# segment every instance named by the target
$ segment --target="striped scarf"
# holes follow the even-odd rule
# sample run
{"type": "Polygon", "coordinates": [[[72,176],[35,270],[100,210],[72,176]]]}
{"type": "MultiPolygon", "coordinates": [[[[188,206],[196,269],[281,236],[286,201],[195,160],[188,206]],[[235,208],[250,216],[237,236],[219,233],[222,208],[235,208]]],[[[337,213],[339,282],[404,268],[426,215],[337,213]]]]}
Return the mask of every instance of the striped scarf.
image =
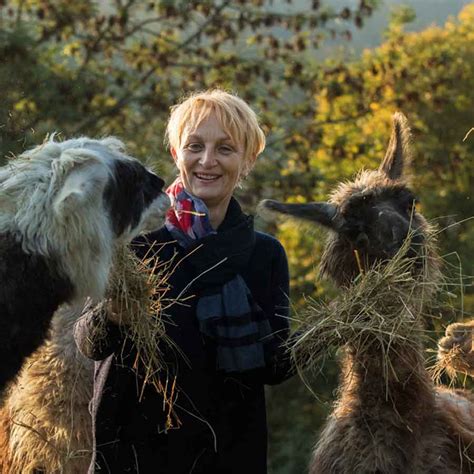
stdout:
{"type": "Polygon", "coordinates": [[[197,250],[188,254],[187,259],[193,266],[199,276],[194,286],[198,290],[199,298],[196,309],[200,332],[215,342],[217,354],[216,367],[225,372],[240,372],[264,367],[274,341],[267,316],[253,298],[245,282],[240,273],[248,264],[255,242],[252,217],[244,214],[236,200],[232,197],[224,220],[217,233],[212,227],[209,220],[209,212],[203,201],[186,192],[179,178],[166,190],[174,206],[168,211],[165,226],[182,247],[189,250],[197,250]]]}

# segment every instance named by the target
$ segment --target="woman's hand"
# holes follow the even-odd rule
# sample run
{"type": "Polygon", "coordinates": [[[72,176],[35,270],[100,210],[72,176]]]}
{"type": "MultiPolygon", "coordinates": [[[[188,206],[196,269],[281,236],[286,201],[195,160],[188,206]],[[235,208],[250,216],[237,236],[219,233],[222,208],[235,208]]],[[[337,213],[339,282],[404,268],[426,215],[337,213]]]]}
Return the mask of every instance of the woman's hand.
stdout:
{"type": "Polygon", "coordinates": [[[130,299],[127,301],[114,299],[112,298],[105,301],[104,309],[106,318],[113,323],[119,325],[130,325],[134,317],[136,318],[143,313],[143,308],[140,312],[140,304],[138,301],[130,299]]]}
{"type": "Polygon", "coordinates": [[[122,301],[118,301],[113,299],[109,299],[106,303],[104,309],[106,318],[111,322],[117,325],[125,325],[130,323],[130,309],[126,307],[125,303],[122,301]]]}

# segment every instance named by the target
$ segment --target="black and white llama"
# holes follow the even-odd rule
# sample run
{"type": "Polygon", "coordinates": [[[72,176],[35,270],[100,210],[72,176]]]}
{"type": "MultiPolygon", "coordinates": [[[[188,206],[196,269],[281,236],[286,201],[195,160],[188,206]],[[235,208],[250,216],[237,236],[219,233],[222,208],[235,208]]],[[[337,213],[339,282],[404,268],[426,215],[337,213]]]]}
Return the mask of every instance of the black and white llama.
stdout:
{"type": "Polygon", "coordinates": [[[63,303],[73,303],[87,297],[97,300],[103,297],[108,278],[113,250],[116,243],[129,241],[141,232],[153,230],[161,225],[169,200],[163,190],[164,181],[125,153],[123,142],[110,137],[99,140],[81,138],[58,142],[51,140],[24,153],[0,169],[0,393],[19,371],[25,358],[45,340],[53,313],[63,303]]]}

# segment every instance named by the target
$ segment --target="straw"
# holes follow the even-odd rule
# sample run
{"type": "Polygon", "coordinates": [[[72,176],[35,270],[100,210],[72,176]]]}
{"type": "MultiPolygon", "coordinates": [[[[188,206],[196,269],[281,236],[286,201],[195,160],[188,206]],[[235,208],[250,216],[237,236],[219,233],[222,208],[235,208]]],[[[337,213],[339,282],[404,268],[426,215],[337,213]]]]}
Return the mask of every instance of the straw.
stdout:
{"type": "Polygon", "coordinates": [[[163,263],[155,256],[163,244],[156,246],[152,245],[143,259],[138,258],[126,245],[116,249],[107,296],[112,302],[112,306],[121,320],[122,326],[126,331],[127,338],[131,340],[136,350],[136,358],[133,365],[134,370],[143,377],[143,383],[140,389],[139,396],[141,400],[146,385],[152,385],[163,397],[163,401],[167,416],[167,428],[175,427],[180,423],[173,412],[173,404],[177,394],[175,377],[169,377],[163,357],[163,348],[168,345],[177,350],[166,334],[163,317],[163,308],[172,303],[167,296],[169,289],[169,278],[175,267],[174,263],[175,257],[163,263]]]}
{"type": "MultiPolygon", "coordinates": [[[[384,355],[388,371],[391,351],[399,351],[401,346],[417,348],[424,332],[422,320],[428,316],[433,297],[440,289],[440,275],[433,240],[427,240],[419,250],[417,256],[407,257],[413,235],[409,235],[396,255],[390,260],[378,263],[371,268],[362,270],[351,286],[345,289],[331,302],[319,301],[309,298],[301,319],[301,327],[297,330],[300,336],[291,343],[290,349],[298,367],[304,369],[317,367],[328,352],[349,344],[354,355],[363,354],[374,348],[384,355]]],[[[360,261],[360,257],[357,253],[354,258],[360,261]]]]}

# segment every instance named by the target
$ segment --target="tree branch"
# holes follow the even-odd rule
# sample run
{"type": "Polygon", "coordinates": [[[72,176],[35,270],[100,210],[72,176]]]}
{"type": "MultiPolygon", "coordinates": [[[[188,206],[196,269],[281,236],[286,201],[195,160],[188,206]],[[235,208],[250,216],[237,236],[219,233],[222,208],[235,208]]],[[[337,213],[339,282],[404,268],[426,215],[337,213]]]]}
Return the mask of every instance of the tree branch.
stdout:
{"type": "MultiPolygon", "coordinates": [[[[74,134],[79,134],[98,121],[119,111],[125,106],[133,100],[135,95],[141,87],[156,70],[156,66],[154,65],[140,77],[133,88],[129,88],[127,93],[122,96],[118,101],[116,105],[105,110],[99,114],[88,118],[82,121],[73,131],[74,134]]],[[[170,52],[169,56],[174,57],[177,52],[185,48],[201,34],[209,24],[211,24],[221,12],[224,9],[230,4],[230,0],[225,0],[215,11],[201,26],[197,31],[192,34],[182,42],[178,44],[174,50],[170,52]]]]}

